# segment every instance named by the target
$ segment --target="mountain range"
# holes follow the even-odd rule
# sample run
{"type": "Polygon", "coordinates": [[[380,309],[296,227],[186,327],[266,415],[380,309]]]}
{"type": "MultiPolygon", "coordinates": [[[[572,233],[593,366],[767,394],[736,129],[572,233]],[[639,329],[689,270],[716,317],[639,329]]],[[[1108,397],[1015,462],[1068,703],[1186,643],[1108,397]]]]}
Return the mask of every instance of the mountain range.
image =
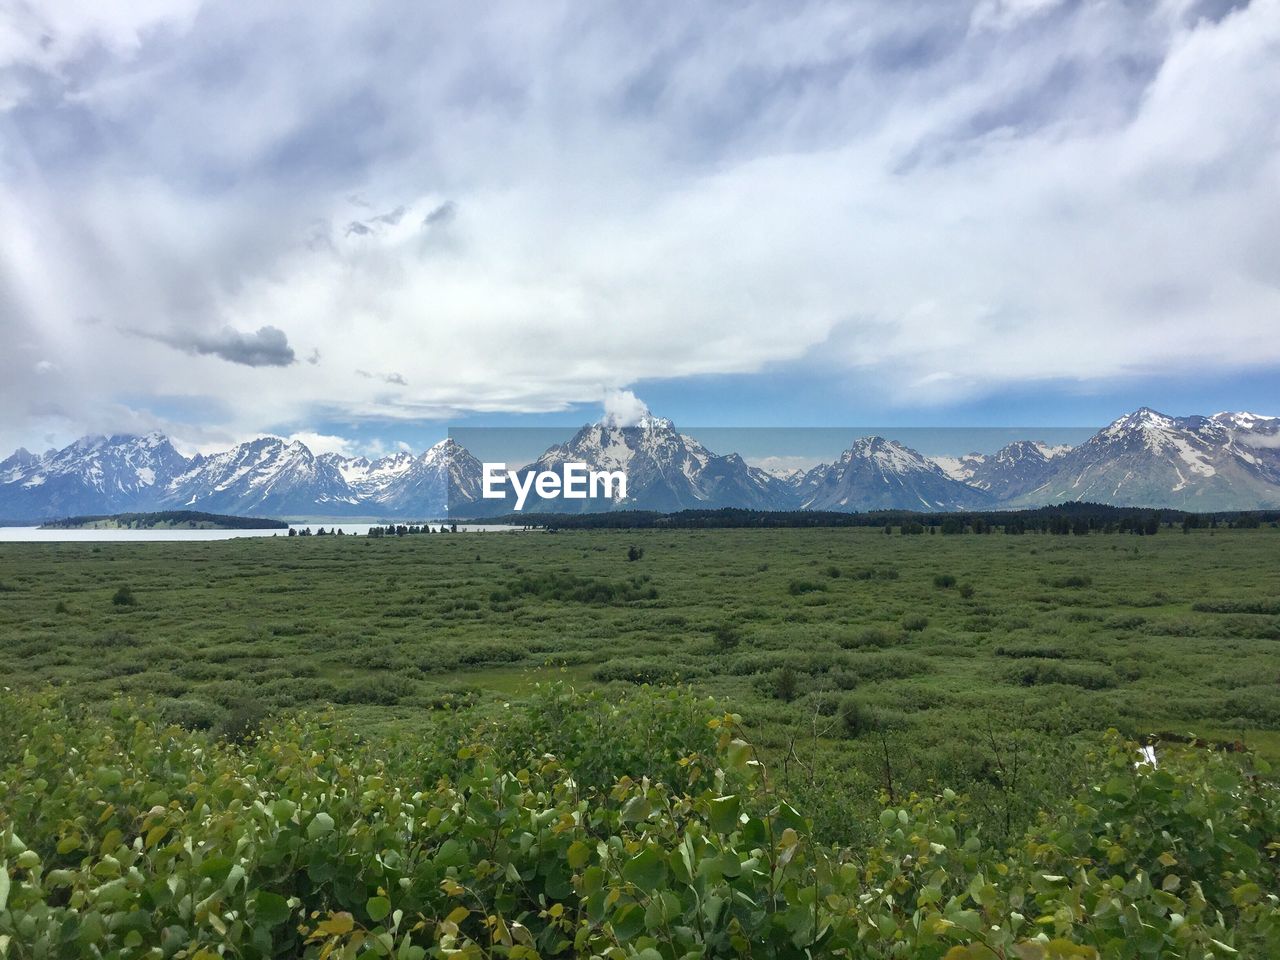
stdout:
{"type": "MultiPolygon", "coordinates": [[[[553,446],[517,473],[562,472],[565,464],[581,462],[593,469],[626,471],[628,497],[607,502],[606,508],[670,511],[692,508],[864,511],[900,508],[927,512],[1030,507],[1072,501],[1210,511],[1280,508],[1280,419],[1241,412],[1174,418],[1144,407],[1118,419],[1075,448],[1053,447],[1031,440],[1013,442],[995,453],[931,458],[884,437],[860,437],[833,463],[775,474],[748,463],[736,453],[716,454],[663,418],[647,415],[634,425],[588,424],[564,443],[553,446]]],[[[450,438],[419,454],[400,453],[374,460],[331,453],[316,455],[302,442],[264,436],[216,454],[186,457],[162,434],[85,437],[62,449],[35,455],[21,448],[0,463],[0,520],[36,520],[79,515],[181,509],[254,516],[415,518],[495,515],[511,511],[513,501],[481,498],[482,463],[450,438]]],[[[600,500],[543,499],[531,493],[525,512],[601,509],[600,500]]]]}

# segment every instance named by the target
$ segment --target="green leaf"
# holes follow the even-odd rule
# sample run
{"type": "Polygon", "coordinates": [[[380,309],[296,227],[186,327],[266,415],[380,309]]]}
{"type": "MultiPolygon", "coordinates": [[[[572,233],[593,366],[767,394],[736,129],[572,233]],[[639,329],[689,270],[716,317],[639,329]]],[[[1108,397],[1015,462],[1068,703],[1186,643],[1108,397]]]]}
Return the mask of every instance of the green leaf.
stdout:
{"type": "Polygon", "coordinates": [[[623,822],[633,822],[643,820],[648,816],[652,809],[651,804],[642,794],[631,797],[624,805],[621,812],[621,818],[623,822]]]}
{"type": "Polygon", "coordinates": [[[9,877],[7,863],[0,863],[0,911],[5,910],[11,886],[11,882],[9,877]]]}
{"type": "Polygon", "coordinates": [[[645,925],[647,930],[654,932],[659,930],[680,914],[681,907],[679,899],[669,891],[663,891],[653,898],[645,912],[645,925]]]}
{"type": "Polygon", "coordinates": [[[744,770],[752,754],[750,744],[740,739],[733,739],[728,746],[726,753],[727,766],[736,770],[744,770]]]}
{"type": "Polygon", "coordinates": [[[1262,889],[1257,883],[1249,882],[1234,888],[1231,892],[1231,898],[1233,903],[1237,906],[1253,903],[1260,899],[1262,895],[1262,889]]]}
{"type": "Polygon", "coordinates": [[[624,879],[645,891],[653,891],[659,886],[665,877],[667,869],[662,857],[655,847],[649,846],[639,854],[625,863],[623,870],[624,879]]]}
{"type": "Polygon", "coordinates": [[[569,847],[566,855],[569,866],[573,869],[579,869],[589,861],[591,852],[591,848],[588,844],[581,840],[576,840],[569,847]]]}
{"type": "Polygon", "coordinates": [[[320,812],[313,819],[307,827],[307,834],[308,838],[313,839],[326,835],[334,830],[334,820],[328,813],[320,812]]]}
{"type": "Polygon", "coordinates": [[[386,918],[389,914],[391,909],[391,903],[386,897],[376,896],[369,899],[366,904],[366,909],[371,919],[375,922],[379,922],[386,918]]]}
{"type": "Polygon", "coordinates": [[[291,911],[285,898],[278,894],[260,889],[253,897],[255,919],[269,928],[282,924],[289,919],[291,911]]]}
{"type": "Polygon", "coordinates": [[[233,863],[229,858],[221,856],[212,856],[200,863],[199,872],[201,876],[212,879],[220,885],[229,874],[233,863]]]}
{"type": "Polygon", "coordinates": [[[709,819],[711,827],[717,833],[731,833],[739,827],[740,805],[740,798],[735,795],[714,798],[710,804],[710,814],[709,819]]]}
{"type": "Polygon", "coordinates": [[[645,911],[638,903],[632,902],[620,907],[610,920],[615,935],[620,941],[625,942],[632,940],[644,930],[645,911]]]}

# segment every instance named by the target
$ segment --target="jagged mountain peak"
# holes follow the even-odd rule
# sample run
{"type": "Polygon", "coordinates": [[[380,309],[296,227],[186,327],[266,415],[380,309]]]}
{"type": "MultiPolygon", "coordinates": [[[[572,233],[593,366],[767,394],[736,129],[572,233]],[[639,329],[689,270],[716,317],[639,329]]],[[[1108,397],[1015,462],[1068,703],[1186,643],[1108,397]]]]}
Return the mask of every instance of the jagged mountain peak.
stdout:
{"type": "Polygon", "coordinates": [[[1250,415],[1236,420],[1234,414],[1174,417],[1144,406],[1116,420],[1082,444],[1054,461],[1045,481],[1011,502],[1015,506],[1072,500],[1086,500],[1126,506],[1172,506],[1206,510],[1252,509],[1280,503],[1280,464],[1265,440],[1254,450],[1243,436],[1271,419],[1250,415]]]}
{"type": "Polygon", "coordinates": [[[821,465],[808,472],[798,486],[802,508],[820,510],[847,510],[916,509],[925,511],[962,509],[988,505],[991,501],[987,494],[947,475],[938,464],[913,449],[893,440],[878,436],[859,437],[834,463],[821,465]]]}
{"type": "Polygon", "coordinates": [[[883,469],[899,472],[920,471],[939,474],[944,474],[937,464],[917,451],[894,440],[876,435],[859,437],[852,443],[851,447],[842,454],[841,461],[846,462],[860,458],[874,461],[883,469]]]}

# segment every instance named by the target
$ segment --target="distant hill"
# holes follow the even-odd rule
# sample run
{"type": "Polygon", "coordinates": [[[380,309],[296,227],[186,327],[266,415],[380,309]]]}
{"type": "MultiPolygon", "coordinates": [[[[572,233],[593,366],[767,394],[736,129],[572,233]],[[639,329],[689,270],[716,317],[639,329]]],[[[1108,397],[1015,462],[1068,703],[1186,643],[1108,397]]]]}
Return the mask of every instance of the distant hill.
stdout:
{"type": "Polygon", "coordinates": [[[288,523],[271,518],[229,516],[195,511],[164,511],[154,512],[72,517],[44,522],[41,529],[108,529],[167,530],[182,529],[205,530],[268,529],[288,529],[288,523]]]}

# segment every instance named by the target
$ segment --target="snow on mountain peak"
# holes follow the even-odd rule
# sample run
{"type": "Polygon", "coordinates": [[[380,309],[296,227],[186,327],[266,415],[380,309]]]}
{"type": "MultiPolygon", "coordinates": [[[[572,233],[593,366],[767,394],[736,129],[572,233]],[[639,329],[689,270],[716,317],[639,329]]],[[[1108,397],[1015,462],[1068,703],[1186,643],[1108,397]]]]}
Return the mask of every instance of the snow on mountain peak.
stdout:
{"type": "Polygon", "coordinates": [[[908,473],[922,470],[931,473],[943,474],[941,468],[935,463],[917,452],[893,440],[878,436],[858,437],[844,456],[849,460],[859,458],[871,460],[881,469],[893,473],[908,473]]]}

